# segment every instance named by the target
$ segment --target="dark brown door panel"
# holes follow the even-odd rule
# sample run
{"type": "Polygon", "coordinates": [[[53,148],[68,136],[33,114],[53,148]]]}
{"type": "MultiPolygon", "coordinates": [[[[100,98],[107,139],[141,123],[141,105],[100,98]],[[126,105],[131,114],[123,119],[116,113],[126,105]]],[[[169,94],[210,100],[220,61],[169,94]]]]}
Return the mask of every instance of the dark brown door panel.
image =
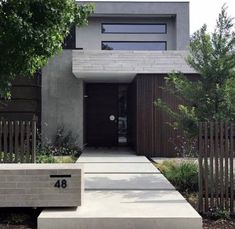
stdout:
{"type": "Polygon", "coordinates": [[[86,142],[88,146],[116,146],[118,143],[118,129],[117,125],[118,111],[118,84],[87,84],[86,87],[86,102],[85,100],[86,106],[86,142]],[[109,119],[111,115],[115,117],[114,121],[109,119]]]}

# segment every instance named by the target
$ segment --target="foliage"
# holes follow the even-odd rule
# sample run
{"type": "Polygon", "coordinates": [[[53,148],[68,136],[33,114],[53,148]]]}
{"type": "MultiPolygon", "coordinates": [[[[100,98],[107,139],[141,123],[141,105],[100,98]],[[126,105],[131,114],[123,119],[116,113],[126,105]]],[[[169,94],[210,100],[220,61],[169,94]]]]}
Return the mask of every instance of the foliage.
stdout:
{"type": "Polygon", "coordinates": [[[72,156],[54,156],[50,154],[49,153],[49,152],[45,153],[42,153],[37,156],[37,163],[75,163],[77,159],[76,157],[72,156]]]}
{"type": "Polygon", "coordinates": [[[235,121],[235,37],[233,19],[228,16],[226,10],[226,6],[223,6],[218,18],[216,27],[213,33],[208,34],[206,24],[199,30],[193,34],[190,44],[190,53],[187,59],[188,64],[201,76],[194,80],[189,79],[181,73],[173,73],[166,77],[166,85],[165,89],[179,98],[181,104],[178,107],[177,111],[173,111],[165,102],[160,99],[154,102],[156,105],[166,111],[176,121],[172,124],[175,129],[182,129],[188,136],[192,137],[197,135],[199,121],[213,121],[218,120],[231,121],[235,121]]]}
{"type": "Polygon", "coordinates": [[[197,157],[198,155],[198,143],[195,138],[188,138],[187,136],[183,135],[178,135],[175,137],[170,139],[169,142],[172,143],[173,146],[175,151],[176,151],[178,157],[197,157]]]}
{"type": "Polygon", "coordinates": [[[230,219],[230,211],[225,209],[219,208],[212,208],[214,209],[210,209],[210,211],[208,215],[211,218],[215,220],[222,219],[230,219]]]}
{"type": "Polygon", "coordinates": [[[72,156],[54,156],[55,162],[56,163],[75,163],[77,159],[76,157],[72,156]]]}
{"type": "Polygon", "coordinates": [[[17,75],[30,76],[36,72],[46,64],[49,58],[61,50],[64,39],[68,34],[72,26],[75,25],[81,26],[87,24],[87,17],[92,13],[94,8],[92,4],[78,4],[73,0],[6,0],[0,0],[0,48],[1,52],[0,59],[0,94],[6,98],[10,98],[10,87],[12,82],[16,77],[17,75]]]}
{"type": "Polygon", "coordinates": [[[55,133],[54,141],[51,143],[41,144],[41,141],[37,146],[37,163],[74,163],[81,153],[82,152],[81,148],[77,145],[76,140],[77,137],[73,135],[71,131],[65,131],[64,127],[60,127],[62,128],[58,128],[56,135],[55,133]]]}
{"type": "Polygon", "coordinates": [[[64,155],[64,156],[68,155],[78,157],[81,153],[81,148],[77,145],[76,141],[77,137],[76,135],[75,137],[71,131],[66,131],[63,126],[59,128],[58,129],[54,139],[53,144],[48,144],[49,149],[54,156],[59,156],[64,155]]]}
{"type": "Polygon", "coordinates": [[[8,214],[1,215],[5,217],[2,219],[4,223],[16,225],[24,223],[30,219],[30,216],[28,214],[22,213],[15,213],[13,212],[9,214],[8,214]]]}
{"type": "Polygon", "coordinates": [[[174,168],[177,162],[174,160],[166,160],[160,163],[158,163],[156,164],[157,168],[163,173],[164,176],[170,169],[172,169],[173,166],[174,168]]]}
{"type": "Polygon", "coordinates": [[[53,155],[49,154],[49,152],[39,152],[36,159],[36,163],[56,163],[56,161],[53,155]]]}
{"type": "Polygon", "coordinates": [[[156,165],[163,174],[177,189],[178,190],[184,192],[194,192],[198,190],[198,167],[196,163],[192,162],[184,162],[178,163],[175,161],[164,161],[161,163],[156,165]]]}

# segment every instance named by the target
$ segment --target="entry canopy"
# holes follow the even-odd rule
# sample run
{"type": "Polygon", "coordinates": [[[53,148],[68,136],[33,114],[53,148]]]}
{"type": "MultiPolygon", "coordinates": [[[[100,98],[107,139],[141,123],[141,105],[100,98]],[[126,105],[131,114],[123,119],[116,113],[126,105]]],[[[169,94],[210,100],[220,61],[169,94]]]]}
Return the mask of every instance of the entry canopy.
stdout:
{"type": "Polygon", "coordinates": [[[196,74],[196,72],[186,63],[187,51],[118,51],[98,50],[94,51],[86,50],[72,50],[72,69],[73,73],[78,79],[82,79],[86,82],[121,83],[127,83],[132,81],[137,74],[168,74],[174,72],[181,72],[185,74],[196,74]]]}

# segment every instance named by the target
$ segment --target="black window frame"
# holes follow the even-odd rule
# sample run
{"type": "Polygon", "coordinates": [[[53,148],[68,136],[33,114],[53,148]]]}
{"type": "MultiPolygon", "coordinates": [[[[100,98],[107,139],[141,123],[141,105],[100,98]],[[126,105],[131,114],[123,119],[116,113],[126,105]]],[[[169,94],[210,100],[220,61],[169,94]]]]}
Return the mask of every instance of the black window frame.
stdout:
{"type": "Polygon", "coordinates": [[[115,40],[117,41],[101,41],[101,50],[114,51],[166,51],[167,49],[167,41],[132,41],[134,40],[130,41],[129,40],[125,41],[119,41],[115,40]],[[126,42],[133,43],[164,43],[165,45],[165,49],[163,50],[114,50],[116,49],[112,50],[102,49],[103,43],[105,42],[120,43],[128,43],[126,42]]]}
{"type": "Polygon", "coordinates": [[[101,23],[101,33],[104,34],[167,34],[167,23],[101,23]],[[164,25],[165,27],[165,32],[103,32],[103,30],[102,29],[104,24],[111,25],[164,25]]]}

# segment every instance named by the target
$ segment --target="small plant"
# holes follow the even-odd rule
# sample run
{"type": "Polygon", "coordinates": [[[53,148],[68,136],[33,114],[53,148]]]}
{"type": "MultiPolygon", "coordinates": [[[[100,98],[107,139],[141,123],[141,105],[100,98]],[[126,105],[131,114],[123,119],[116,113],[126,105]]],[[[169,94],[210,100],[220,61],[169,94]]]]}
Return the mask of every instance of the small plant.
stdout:
{"type": "Polygon", "coordinates": [[[166,160],[160,163],[157,163],[156,165],[157,167],[161,172],[162,173],[165,175],[168,171],[174,169],[174,166],[175,168],[177,162],[174,160],[166,160]]]}
{"type": "Polygon", "coordinates": [[[53,155],[51,155],[47,153],[41,153],[43,154],[39,154],[37,157],[37,161],[36,159],[37,163],[55,163],[56,161],[53,155]]]}
{"type": "Polygon", "coordinates": [[[77,137],[73,135],[71,131],[66,132],[64,128],[62,127],[57,130],[57,131],[55,135],[54,140],[52,143],[43,144],[42,145],[40,140],[37,146],[37,163],[73,163],[75,162],[77,157],[81,154],[81,149],[78,145],[77,147],[76,141],[77,137]]]}
{"type": "Polygon", "coordinates": [[[217,207],[218,208],[211,208],[209,213],[208,216],[212,219],[216,220],[223,219],[230,219],[230,211],[226,209],[217,207]]]}
{"type": "Polygon", "coordinates": [[[197,157],[198,155],[197,139],[195,138],[191,138],[184,135],[177,135],[177,136],[169,140],[169,142],[173,144],[174,149],[179,157],[197,157]]]}
{"type": "Polygon", "coordinates": [[[8,215],[7,215],[4,221],[5,223],[10,224],[16,225],[21,224],[22,224],[30,219],[30,216],[28,214],[20,213],[12,213],[8,215]]]}
{"type": "Polygon", "coordinates": [[[163,163],[159,165],[159,163],[157,166],[159,169],[166,177],[177,189],[178,190],[184,192],[194,192],[198,190],[198,167],[196,163],[192,162],[184,162],[178,163],[175,161],[164,161],[163,163]]]}
{"type": "Polygon", "coordinates": [[[81,149],[76,143],[77,136],[74,136],[71,131],[65,131],[64,127],[62,127],[58,129],[56,135],[55,135],[53,143],[46,146],[47,150],[48,150],[55,156],[68,156],[66,155],[78,157],[81,153],[81,149]]]}

